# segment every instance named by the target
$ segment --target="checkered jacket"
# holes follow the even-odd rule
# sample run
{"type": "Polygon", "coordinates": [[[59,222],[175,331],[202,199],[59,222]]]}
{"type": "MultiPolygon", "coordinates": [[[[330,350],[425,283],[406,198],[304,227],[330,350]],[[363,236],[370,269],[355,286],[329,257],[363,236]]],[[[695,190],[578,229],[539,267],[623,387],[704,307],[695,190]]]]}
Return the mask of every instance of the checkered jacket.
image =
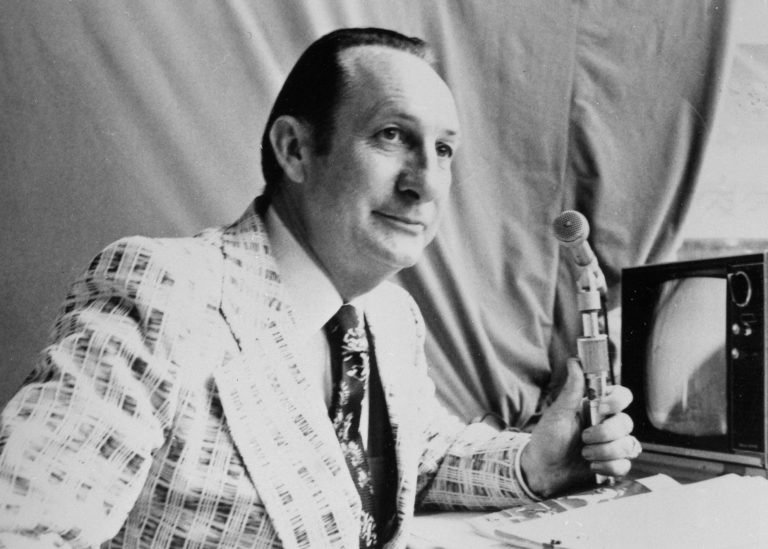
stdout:
{"type": "MultiPolygon", "coordinates": [[[[1,414],[0,431],[0,547],[124,547],[331,548],[357,547],[360,503],[322,401],[312,396],[300,363],[295,359],[291,312],[256,203],[232,226],[208,230],[193,238],[171,239],[125,238],[103,249],[71,288],[36,368],[1,414]]],[[[397,526],[386,547],[405,547],[415,505],[493,509],[528,500],[514,470],[527,434],[494,431],[482,425],[464,426],[437,403],[423,353],[424,326],[418,309],[405,291],[387,282],[372,292],[366,310],[395,440],[398,475],[397,526]]]]}

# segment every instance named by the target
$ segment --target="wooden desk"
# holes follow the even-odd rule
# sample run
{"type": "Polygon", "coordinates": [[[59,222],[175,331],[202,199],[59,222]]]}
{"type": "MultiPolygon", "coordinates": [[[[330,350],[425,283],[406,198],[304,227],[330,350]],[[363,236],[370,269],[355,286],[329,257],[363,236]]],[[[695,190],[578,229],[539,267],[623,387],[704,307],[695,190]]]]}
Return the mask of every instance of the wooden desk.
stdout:
{"type": "MultiPolygon", "coordinates": [[[[555,538],[564,547],[583,549],[722,549],[726,548],[757,549],[768,547],[768,482],[763,478],[743,477],[731,474],[702,481],[614,500],[512,525],[506,530],[516,539],[535,540],[515,547],[543,547],[555,538]]],[[[477,535],[467,521],[479,513],[444,513],[418,516],[409,548],[414,549],[499,549],[508,545],[477,535]]]]}

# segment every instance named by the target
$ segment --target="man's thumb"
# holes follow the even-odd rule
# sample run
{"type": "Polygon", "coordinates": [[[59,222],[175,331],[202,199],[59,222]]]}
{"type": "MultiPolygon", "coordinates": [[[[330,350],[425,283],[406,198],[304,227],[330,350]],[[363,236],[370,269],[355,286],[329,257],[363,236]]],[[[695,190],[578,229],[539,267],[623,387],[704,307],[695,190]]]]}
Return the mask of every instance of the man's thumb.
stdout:
{"type": "Polygon", "coordinates": [[[578,358],[569,358],[566,363],[567,375],[566,379],[558,395],[552,406],[567,409],[579,409],[582,404],[582,400],[584,396],[584,380],[583,371],[578,358]]]}

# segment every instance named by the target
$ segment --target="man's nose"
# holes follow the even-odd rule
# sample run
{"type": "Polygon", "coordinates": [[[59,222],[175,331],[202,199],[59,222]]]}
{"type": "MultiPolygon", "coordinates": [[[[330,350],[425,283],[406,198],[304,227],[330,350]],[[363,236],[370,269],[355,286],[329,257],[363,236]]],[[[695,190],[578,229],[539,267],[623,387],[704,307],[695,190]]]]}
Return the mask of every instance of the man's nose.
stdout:
{"type": "Polygon", "coordinates": [[[421,202],[429,202],[448,189],[451,176],[450,169],[441,166],[436,151],[429,151],[425,149],[419,149],[412,152],[398,180],[398,190],[421,202]]]}

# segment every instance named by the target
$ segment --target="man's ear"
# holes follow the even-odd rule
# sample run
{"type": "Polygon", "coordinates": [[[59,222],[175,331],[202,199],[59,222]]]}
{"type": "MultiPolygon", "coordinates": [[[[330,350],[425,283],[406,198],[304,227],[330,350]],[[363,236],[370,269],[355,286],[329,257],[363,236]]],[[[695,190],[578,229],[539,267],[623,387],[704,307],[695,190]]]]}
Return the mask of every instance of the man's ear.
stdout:
{"type": "Polygon", "coordinates": [[[277,161],[282,168],[286,176],[293,182],[302,183],[306,175],[307,154],[310,149],[310,135],[309,128],[302,122],[296,118],[288,115],[281,115],[272,124],[269,134],[270,141],[277,161]]]}

